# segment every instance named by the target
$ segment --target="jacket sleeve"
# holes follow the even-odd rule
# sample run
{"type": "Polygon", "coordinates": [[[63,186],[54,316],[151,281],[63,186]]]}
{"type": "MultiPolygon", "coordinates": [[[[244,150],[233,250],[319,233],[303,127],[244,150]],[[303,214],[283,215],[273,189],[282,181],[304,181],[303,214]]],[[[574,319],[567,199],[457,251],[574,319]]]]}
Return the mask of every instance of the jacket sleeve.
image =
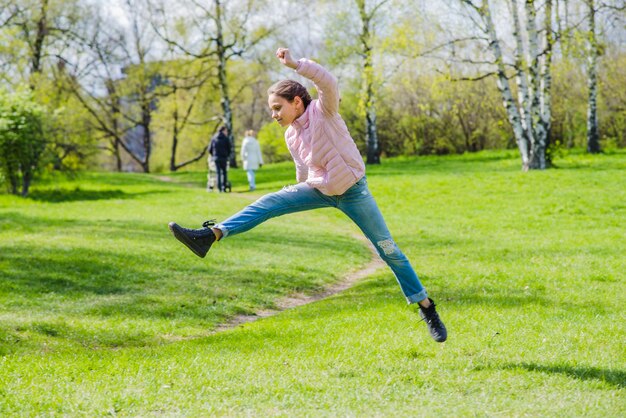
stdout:
{"type": "Polygon", "coordinates": [[[233,150],[232,149],[231,142],[228,136],[227,136],[225,141],[227,145],[228,155],[229,156],[231,155],[233,150]]]}
{"type": "Polygon", "coordinates": [[[264,164],[263,159],[263,157],[260,146],[257,142],[256,150],[257,148],[259,164],[264,164]]]}
{"type": "Polygon", "coordinates": [[[247,152],[246,150],[247,146],[247,142],[245,138],[244,139],[242,142],[241,151],[240,149],[240,154],[242,161],[245,161],[247,152]]]}
{"type": "Polygon", "coordinates": [[[297,73],[311,80],[315,85],[318,95],[318,102],[322,110],[326,115],[331,116],[338,113],[339,103],[339,92],[337,79],[321,65],[305,58],[301,58],[298,62],[296,69],[297,73]]]}

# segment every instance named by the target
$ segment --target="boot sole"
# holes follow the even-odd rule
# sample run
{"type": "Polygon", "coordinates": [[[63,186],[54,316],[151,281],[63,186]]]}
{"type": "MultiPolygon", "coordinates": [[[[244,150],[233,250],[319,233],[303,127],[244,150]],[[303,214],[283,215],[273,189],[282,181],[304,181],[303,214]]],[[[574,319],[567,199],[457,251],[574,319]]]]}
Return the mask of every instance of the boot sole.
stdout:
{"type": "Polygon", "coordinates": [[[191,240],[183,233],[178,224],[171,222],[168,226],[174,237],[178,240],[188,248],[196,255],[201,258],[205,257],[208,251],[208,250],[204,251],[201,249],[191,240]]]}

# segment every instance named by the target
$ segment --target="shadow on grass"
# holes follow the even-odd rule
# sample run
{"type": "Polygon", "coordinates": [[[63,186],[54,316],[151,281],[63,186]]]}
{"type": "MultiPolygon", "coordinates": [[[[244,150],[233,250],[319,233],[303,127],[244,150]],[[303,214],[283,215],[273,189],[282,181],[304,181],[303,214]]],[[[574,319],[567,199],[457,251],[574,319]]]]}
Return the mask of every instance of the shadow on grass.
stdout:
{"type": "Polygon", "coordinates": [[[148,191],[137,193],[128,193],[118,189],[106,190],[87,190],[77,187],[73,189],[47,189],[35,190],[30,193],[28,198],[35,201],[51,203],[73,202],[80,201],[89,201],[133,198],[142,195],[160,193],[167,193],[167,191],[159,190],[148,191]]]}
{"type": "Polygon", "coordinates": [[[122,199],[130,197],[130,195],[118,189],[110,190],[84,190],[78,187],[71,189],[51,189],[35,190],[30,193],[28,197],[32,200],[51,203],[100,200],[115,199],[122,199]]]}
{"type": "MultiPolygon", "coordinates": [[[[325,269],[295,264],[285,268],[279,264],[256,269],[245,263],[238,267],[231,265],[224,267],[193,263],[195,259],[171,237],[166,227],[156,229],[154,224],[137,222],[109,221],[94,222],[81,220],[45,218],[11,212],[4,213],[0,228],[10,230],[15,239],[0,243],[0,300],[11,312],[13,320],[0,325],[0,355],[23,350],[39,349],[48,337],[63,343],[100,347],[147,346],[163,343],[161,333],[176,335],[167,324],[171,320],[187,330],[199,330],[199,334],[234,315],[271,307],[276,297],[295,291],[316,291],[320,286],[319,278],[329,274],[325,269]],[[103,244],[103,248],[84,246],[79,237],[85,234],[119,244],[114,246],[103,244]],[[169,243],[175,252],[152,251],[143,247],[142,243],[169,243]],[[154,330],[142,330],[135,326],[145,321],[159,321],[154,330]],[[48,230],[55,231],[55,241],[47,242],[48,230]],[[92,319],[99,326],[93,327],[85,325],[92,319]],[[179,254],[189,258],[190,262],[178,260],[179,254]],[[111,240],[111,237],[125,237],[123,241],[111,240]],[[125,326],[117,327],[120,320],[125,326]]],[[[334,250],[315,236],[291,240],[286,233],[271,238],[265,232],[262,239],[245,247],[261,247],[265,252],[290,249],[309,252],[334,250]]],[[[354,247],[355,258],[368,251],[348,237],[336,245],[354,247]]],[[[232,257],[241,257],[234,245],[232,257]]]]}
{"type": "Polygon", "coordinates": [[[521,164],[517,164],[518,158],[514,152],[484,153],[469,153],[461,155],[451,155],[444,158],[437,156],[403,157],[394,158],[390,164],[373,165],[367,166],[367,174],[373,176],[382,175],[386,176],[390,175],[425,174],[430,174],[437,172],[444,174],[453,174],[457,172],[490,172],[496,169],[501,171],[506,169],[516,171],[521,170],[521,164]]]}
{"type": "MultiPolygon", "coordinates": [[[[18,212],[2,212],[0,219],[0,231],[11,231],[14,237],[19,237],[24,233],[42,234],[42,239],[51,229],[56,236],[65,235],[81,236],[89,235],[92,239],[94,235],[105,237],[116,237],[126,236],[131,230],[135,239],[157,239],[168,235],[166,224],[160,229],[155,229],[154,225],[135,221],[131,222],[107,219],[95,220],[80,220],[65,218],[37,216],[31,216],[18,212]]],[[[41,245],[35,245],[38,252],[40,247],[45,248],[45,242],[40,242],[41,245]]]]}
{"type": "Polygon", "coordinates": [[[103,264],[103,260],[108,260],[115,255],[105,253],[76,248],[67,250],[39,248],[35,250],[30,246],[14,247],[0,247],[0,262],[4,267],[4,271],[0,279],[0,291],[7,292],[31,298],[44,294],[73,294],[83,297],[89,295],[105,295],[125,293],[133,281],[140,283],[148,279],[147,275],[143,276],[137,271],[121,265],[116,266],[110,263],[103,264]],[[131,276],[135,280],[128,280],[131,276]]]}
{"type": "Polygon", "coordinates": [[[501,367],[503,369],[524,369],[533,372],[537,372],[553,374],[560,374],[580,380],[595,380],[607,383],[618,388],[626,388],[626,371],[620,370],[610,370],[594,367],[575,366],[563,365],[544,365],[532,363],[513,363],[507,364],[501,367]]]}

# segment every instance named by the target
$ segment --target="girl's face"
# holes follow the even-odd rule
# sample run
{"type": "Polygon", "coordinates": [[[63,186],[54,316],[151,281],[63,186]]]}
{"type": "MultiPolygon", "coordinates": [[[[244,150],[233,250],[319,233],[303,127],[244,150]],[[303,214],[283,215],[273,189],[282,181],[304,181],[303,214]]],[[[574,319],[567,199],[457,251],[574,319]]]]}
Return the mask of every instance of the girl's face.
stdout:
{"type": "Polygon", "coordinates": [[[268,104],[270,108],[272,116],[282,127],[288,126],[295,120],[304,113],[304,106],[300,97],[296,96],[293,101],[290,102],[286,99],[275,94],[270,94],[268,98],[268,104]]]}

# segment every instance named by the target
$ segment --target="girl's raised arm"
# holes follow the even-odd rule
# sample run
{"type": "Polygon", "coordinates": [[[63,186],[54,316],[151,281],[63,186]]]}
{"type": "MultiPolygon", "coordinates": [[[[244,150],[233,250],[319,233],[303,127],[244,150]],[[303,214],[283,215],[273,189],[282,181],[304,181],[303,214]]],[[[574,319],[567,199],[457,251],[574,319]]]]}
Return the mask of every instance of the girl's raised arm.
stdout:
{"type": "Polygon", "coordinates": [[[318,95],[318,102],[323,112],[331,116],[338,112],[339,104],[339,97],[338,84],[336,78],[321,65],[307,59],[294,60],[287,48],[279,48],[276,52],[276,56],[282,64],[297,71],[297,73],[313,81],[316,87],[318,95]]]}
{"type": "Polygon", "coordinates": [[[286,48],[279,48],[276,52],[276,56],[282,64],[290,68],[295,69],[297,68],[298,62],[294,60],[293,59],[288,49],[286,48]]]}

